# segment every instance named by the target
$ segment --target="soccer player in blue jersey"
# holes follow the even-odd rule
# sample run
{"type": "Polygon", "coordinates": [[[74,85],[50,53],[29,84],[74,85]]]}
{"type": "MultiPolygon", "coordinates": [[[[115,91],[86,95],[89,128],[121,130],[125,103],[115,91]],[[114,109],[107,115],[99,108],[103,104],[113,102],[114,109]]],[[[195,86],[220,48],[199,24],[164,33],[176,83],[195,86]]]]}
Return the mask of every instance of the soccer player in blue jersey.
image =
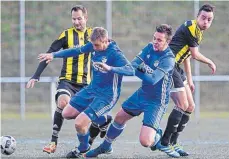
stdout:
{"type": "Polygon", "coordinates": [[[80,143],[78,147],[67,154],[67,158],[77,158],[81,157],[82,153],[87,152],[90,148],[88,127],[91,121],[100,125],[100,117],[109,112],[113,108],[119,97],[121,89],[121,84],[123,75],[134,76],[134,69],[124,55],[115,42],[108,40],[108,31],[101,27],[94,28],[90,40],[92,41],[83,46],[78,48],[74,48],[52,53],[53,54],[41,54],[37,57],[41,61],[45,61],[49,62],[53,60],[53,58],[60,58],[73,57],[83,53],[87,54],[91,53],[92,56],[93,74],[92,80],[90,84],[72,97],[69,104],[65,107],[62,113],[63,117],[67,119],[75,119],[75,127],[77,132],[77,136],[80,143]]]}
{"type": "MultiPolygon", "coordinates": [[[[70,98],[82,88],[88,85],[91,81],[91,54],[81,55],[74,57],[63,58],[63,63],[55,97],[57,106],[55,112],[53,116],[52,133],[51,138],[51,142],[44,146],[43,151],[49,153],[54,153],[56,150],[58,142],[59,134],[61,130],[64,120],[62,116],[62,112],[64,108],[70,100],[70,98]]],[[[71,17],[73,26],[63,31],[58,38],[52,44],[47,52],[49,53],[57,51],[61,49],[66,49],[85,45],[89,40],[93,28],[87,27],[88,15],[87,9],[81,5],[75,5],[71,10],[71,17]]],[[[105,122],[99,126],[95,123],[92,123],[89,129],[90,133],[90,145],[100,132],[100,137],[105,136],[106,130],[112,119],[113,118],[109,115],[103,117],[105,122]]],[[[41,74],[48,64],[44,61],[38,64],[39,65],[36,71],[27,84],[27,88],[33,88],[36,82],[38,82],[41,74]]]]}
{"type": "Polygon", "coordinates": [[[216,66],[213,61],[203,55],[199,51],[199,45],[203,38],[203,32],[208,29],[211,25],[214,17],[214,7],[209,4],[205,4],[200,8],[196,19],[187,21],[178,28],[169,45],[173,52],[175,56],[176,63],[173,75],[174,87],[171,91],[171,97],[175,104],[174,108],[169,116],[166,128],[162,138],[157,147],[159,150],[164,149],[170,150],[171,144],[175,150],[182,156],[186,156],[190,155],[177,143],[178,136],[184,129],[188,122],[190,118],[190,114],[194,111],[195,105],[192,94],[194,90],[194,86],[192,78],[190,62],[190,57],[196,60],[208,65],[212,71],[212,75],[216,70],[216,66]],[[180,66],[184,63],[184,71],[180,66]]]}
{"type": "MultiPolygon", "coordinates": [[[[122,104],[122,108],[116,115],[114,121],[110,126],[108,130],[103,143],[98,147],[86,153],[85,157],[96,157],[100,154],[107,153],[112,151],[112,143],[123,131],[128,120],[132,119],[134,117],[144,113],[143,122],[141,129],[140,135],[139,139],[142,146],[147,147],[151,147],[159,141],[155,137],[159,128],[160,122],[166,110],[169,100],[169,95],[172,84],[172,77],[173,69],[175,64],[175,60],[174,55],[168,45],[171,39],[172,35],[172,29],[168,24],[163,24],[157,27],[152,40],[134,59],[131,63],[135,70],[135,75],[139,77],[142,81],[142,86],[131,96],[122,104]]],[[[170,151],[171,156],[175,157],[180,156],[176,151],[170,151]]]]}

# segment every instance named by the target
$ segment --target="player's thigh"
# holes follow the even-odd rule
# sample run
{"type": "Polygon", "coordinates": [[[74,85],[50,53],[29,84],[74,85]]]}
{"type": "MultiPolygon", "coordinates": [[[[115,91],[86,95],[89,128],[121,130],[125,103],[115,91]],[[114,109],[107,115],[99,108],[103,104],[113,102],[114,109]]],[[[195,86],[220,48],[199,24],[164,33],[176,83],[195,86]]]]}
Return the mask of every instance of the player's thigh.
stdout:
{"type": "Polygon", "coordinates": [[[93,101],[94,97],[94,96],[93,92],[92,92],[86,88],[84,88],[82,89],[71,98],[70,102],[69,102],[71,106],[78,110],[80,112],[84,111],[91,103],[93,101]]]}
{"type": "Polygon", "coordinates": [[[154,142],[154,139],[156,134],[156,130],[154,128],[142,125],[139,137],[140,142],[142,145],[143,146],[147,147],[151,146],[154,142]]]}
{"type": "Polygon", "coordinates": [[[75,119],[80,113],[78,110],[69,104],[67,104],[67,106],[63,109],[62,114],[63,118],[68,119],[75,119]]]}
{"type": "Polygon", "coordinates": [[[156,130],[160,127],[160,123],[167,109],[168,103],[167,104],[168,100],[166,100],[167,102],[162,102],[158,99],[159,100],[150,101],[146,102],[143,106],[144,106],[144,112],[143,121],[143,125],[154,129],[156,130]]]}
{"type": "Polygon", "coordinates": [[[69,82],[65,80],[60,80],[58,83],[57,90],[55,95],[55,99],[58,107],[62,108],[63,109],[69,102],[71,97],[75,94],[78,89],[78,88],[69,82]]]}
{"type": "Polygon", "coordinates": [[[133,117],[136,116],[140,115],[143,111],[144,108],[142,107],[141,103],[142,99],[142,95],[138,92],[140,91],[136,91],[135,93],[130,96],[127,100],[122,103],[122,108],[125,112],[126,113],[133,117]]]}
{"type": "Polygon", "coordinates": [[[177,106],[183,110],[186,110],[188,107],[188,101],[186,92],[185,88],[186,78],[184,74],[184,72],[177,64],[174,69],[173,76],[172,74],[174,86],[171,90],[170,95],[176,106],[177,106]]]}
{"type": "Polygon", "coordinates": [[[126,112],[121,108],[120,109],[117,113],[114,120],[116,123],[124,125],[122,124],[124,124],[129,120],[133,118],[134,116],[131,115],[126,112]]]}
{"type": "Polygon", "coordinates": [[[102,116],[106,114],[114,107],[114,102],[115,104],[117,99],[116,98],[113,102],[113,99],[110,99],[110,100],[104,97],[99,96],[95,96],[97,97],[94,97],[92,102],[90,103],[88,107],[84,112],[84,113],[88,115],[91,120],[93,121],[97,120],[100,116],[102,116]]]}
{"type": "Polygon", "coordinates": [[[192,92],[188,84],[185,84],[185,88],[187,96],[188,104],[188,109],[187,107],[186,111],[191,112],[193,112],[195,108],[195,103],[193,97],[192,92]]]}

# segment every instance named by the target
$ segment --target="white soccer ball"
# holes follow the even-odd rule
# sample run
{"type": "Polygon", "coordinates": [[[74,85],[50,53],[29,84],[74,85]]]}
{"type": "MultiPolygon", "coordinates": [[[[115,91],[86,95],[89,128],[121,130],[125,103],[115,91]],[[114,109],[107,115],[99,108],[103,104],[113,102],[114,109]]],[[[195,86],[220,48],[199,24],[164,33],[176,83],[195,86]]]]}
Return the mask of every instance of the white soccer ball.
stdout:
{"type": "Polygon", "coordinates": [[[11,136],[2,136],[1,139],[1,153],[5,155],[10,155],[15,152],[16,148],[16,140],[11,136]]]}

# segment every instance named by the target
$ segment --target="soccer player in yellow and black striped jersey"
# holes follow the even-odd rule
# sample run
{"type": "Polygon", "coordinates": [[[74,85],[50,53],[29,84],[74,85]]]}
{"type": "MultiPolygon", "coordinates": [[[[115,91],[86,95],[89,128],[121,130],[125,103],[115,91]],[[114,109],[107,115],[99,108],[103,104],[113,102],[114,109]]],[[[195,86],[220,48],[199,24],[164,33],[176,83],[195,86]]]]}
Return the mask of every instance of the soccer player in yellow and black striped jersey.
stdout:
{"type": "MultiPolygon", "coordinates": [[[[55,97],[57,105],[56,110],[54,114],[53,129],[51,143],[44,147],[42,151],[49,153],[54,153],[56,149],[59,131],[60,131],[62,126],[63,122],[62,112],[64,108],[69,103],[71,96],[78,92],[85,86],[89,84],[91,80],[91,54],[82,54],[77,57],[72,57],[63,59],[63,63],[61,73],[58,84],[57,91],[55,97]]],[[[86,44],[89,41],[92,29],[86,26],[88,18],[87,12],[86,8],[80,5],[77,5],[71,9],[71,15],[73,26],[70,28],[63,31],[58,38],[58,39],[53,42],[47,52],[50,53],[55,52],[61,49],[66,49],[74,47],[79,47],[86,44]]],[[[43,71],[47,65],[46,61],[40,63],[35,73],[32,77],[27,84],[27,88],[33,88],[35,82],[39,81],[40,76],[43,71]]],[[[106,125],[109,124],[110,121],[104,124],[106,125]]],[[[97,128],[97,135],[99,133],[97,128]]]]}
{"type": "Polygon", "coordinates": [[[195,105],[192,94],[194,90],[194,86],[192,78],[190,63],[190,57],[196,60],[206,64],[210,67],[214,74],[216,70],[216,66],[211,60],[200,53],[198,47],[200,43],[203,38],[203,31],[207,30],[210,26],[213,20],[214,16],[214,7],[209,4],[204,4],[199,10],[196,20],[187,21],[178,28],[169,45],[175,55],[176,64],[173,75],[174,87],[170,94],[175,104],[175,106],[170,115],[168,121],[166,129],[159,144],[158,148],[165,152],[169,155],[169,145],[172,144],[176,152],[181,156],[186,156],[189,154],[183,150],[177,143],[178,135],[182,132],[186,125],[189,120],[190,114],[194,111],[195,105]],[[184,71],[179,65],[184,64],[184,71]]]}

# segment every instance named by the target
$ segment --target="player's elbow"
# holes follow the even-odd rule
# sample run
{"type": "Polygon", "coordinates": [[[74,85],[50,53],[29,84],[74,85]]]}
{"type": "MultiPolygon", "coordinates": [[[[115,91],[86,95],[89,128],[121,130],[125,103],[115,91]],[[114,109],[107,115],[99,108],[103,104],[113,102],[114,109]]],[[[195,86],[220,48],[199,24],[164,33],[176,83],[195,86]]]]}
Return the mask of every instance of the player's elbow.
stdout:
{"type": "Polygon", "coordinates": [[[200,52],[193,52],[191,55],[193,59],[198,59],[199,53],[200,52]]]}

